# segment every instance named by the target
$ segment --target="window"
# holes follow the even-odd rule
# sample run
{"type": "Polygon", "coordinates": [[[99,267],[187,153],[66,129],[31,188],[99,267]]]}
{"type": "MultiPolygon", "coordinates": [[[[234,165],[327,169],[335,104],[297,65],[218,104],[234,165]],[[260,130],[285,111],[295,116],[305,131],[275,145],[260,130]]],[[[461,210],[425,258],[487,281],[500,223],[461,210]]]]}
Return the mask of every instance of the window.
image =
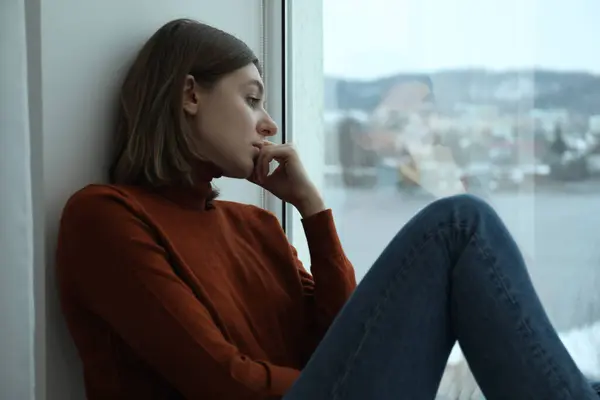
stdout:
{"type": "MultiPolygon", "coordinates": [[[[286,31],[288,36],[287,139],[295,142],[312,178],[316,181],[334,214],[343,245],[360,279],[396,232],[432,198],[466,190],[486,197],[499,211],[526,256],[534,284],[559,330],[600,319],[600,300],[597,288],[600,272],[600,239],[596,232],[600,222],[600,62],[596,41],[600,31],[593,17],[600,14],[600,3],[592,0],[555,0],[550,3],[531,0],[354,0],[305,0],[287,4],[286,31]],[[444,150],[441,155],[433,151],[436,147],[444,150]]],[[[305,263],[310,263],[298,213],[293,213],[286,228],[305,263]]]]}

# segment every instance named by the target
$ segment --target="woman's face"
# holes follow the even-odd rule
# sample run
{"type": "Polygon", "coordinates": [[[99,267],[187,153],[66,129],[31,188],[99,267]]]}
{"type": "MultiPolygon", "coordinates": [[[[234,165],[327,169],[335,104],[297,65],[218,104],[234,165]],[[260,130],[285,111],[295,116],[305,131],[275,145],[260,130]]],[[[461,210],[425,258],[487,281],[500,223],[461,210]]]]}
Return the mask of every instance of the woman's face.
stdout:
{"type": "Polygon", "coordinates": [[[209,91],[199,88],[192,77],[188,75],[184,89],[183,109],[189,118],[200,146],[200,153],[204,161],[211,162],[221,169],[224,176],[235,178],[248,178],[254,169],[254,161],[258,154],[262,142],[265,138],[276,134],[277,126],[264,108],[264,85],[258,70],[253,63],[224,77],[209,91]]]}

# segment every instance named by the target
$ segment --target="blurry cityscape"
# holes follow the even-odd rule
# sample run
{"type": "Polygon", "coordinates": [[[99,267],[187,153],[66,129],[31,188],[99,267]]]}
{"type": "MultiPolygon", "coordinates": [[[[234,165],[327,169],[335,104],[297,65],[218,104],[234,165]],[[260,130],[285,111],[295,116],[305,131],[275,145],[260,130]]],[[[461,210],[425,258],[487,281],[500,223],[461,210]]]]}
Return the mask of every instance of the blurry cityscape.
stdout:
{"type": "MultiPolygon", "coordinates": [[[[526,185],[540,189],[545,185],[557,186],[556,182],[594,180],[600,177],[600,77],[585,73],[563,73],[548,71],[534,71],[493,72],[482,70],[456,70],[427,75],[405,74],[369,81],[355,81],[326,78],[325,106],[326,136],[326,161],[330,185],[337,181],[347,187],[369,187],[381,180],[394,180],[400,189],[408,190],[415,184],[413,176],[402,172],[418,170],[422,178],[428,170],[443,171],[446,161],[427,156],[416,169],[415,148],[427,153],[436,145],[448,149],[457,167],[451,170],[456,176],[446,177],[453,183],[458,177],[466,187],[480,185],[469,189],[490,192],[519,189],[526,185]]],[[[437,179],[439,185],[448,185],[444,179],[437,179]]]]}
{"type": "Polygon", "coordinates": [[[361,278],[391,238],[416,212],[435,197],[465,190],[486,197],[498,211],[525,253],[531,275],[551,318],[560,330],[600,319],[600,239],[596,233],[600,220],[600,77],[584,72],[556,72],[544,70],[494,71],[464,69],[427,74],[404,74],[364,81],[325,77],[325,197],[334,210],[343,245],[361,278]]]}

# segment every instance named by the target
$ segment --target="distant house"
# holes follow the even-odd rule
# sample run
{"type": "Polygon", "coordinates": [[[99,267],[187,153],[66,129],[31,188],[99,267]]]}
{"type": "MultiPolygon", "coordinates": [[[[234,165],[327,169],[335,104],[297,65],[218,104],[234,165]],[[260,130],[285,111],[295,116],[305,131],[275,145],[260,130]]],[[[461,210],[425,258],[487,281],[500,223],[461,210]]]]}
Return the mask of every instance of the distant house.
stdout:
{"type": "Polygon", "coordinates": [[[529,111],[530,117],[533,118],[535,125],[539,127],[548,132],[553,131],[557,125],[563,127],[567,125],[569,121],[569,111],[566,109],[539,109],[535,108],[529,111]]]}
{"type": "Polygon", "coordinates": [[[589,117],[589,128],[590,132],[597,134],[600,133],[600,115],[593,115],[589,117]]]}

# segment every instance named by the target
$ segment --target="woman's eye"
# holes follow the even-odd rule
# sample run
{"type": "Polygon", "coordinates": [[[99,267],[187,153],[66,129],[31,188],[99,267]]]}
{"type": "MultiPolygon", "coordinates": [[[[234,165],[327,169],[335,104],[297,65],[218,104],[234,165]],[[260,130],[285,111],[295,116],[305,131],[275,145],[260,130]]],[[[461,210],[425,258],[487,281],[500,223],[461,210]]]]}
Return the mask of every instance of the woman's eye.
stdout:
{"type": "Polygon", "coordinates": [[[260,99],[258,98],[252,97],[248,97],[247,100],[248,104],[253,108],[257,107],[260,103],[260,99]]]}

